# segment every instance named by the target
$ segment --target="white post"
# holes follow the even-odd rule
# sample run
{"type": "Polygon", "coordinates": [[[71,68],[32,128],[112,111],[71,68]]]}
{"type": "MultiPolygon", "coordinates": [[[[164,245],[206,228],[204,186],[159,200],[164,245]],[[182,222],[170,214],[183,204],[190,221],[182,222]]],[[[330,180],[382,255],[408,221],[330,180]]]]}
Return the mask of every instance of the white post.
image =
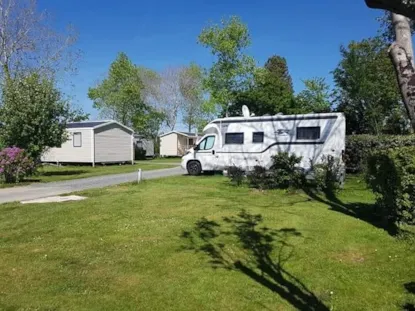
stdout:
{"type": "Polygon", "coordinates": [[[138,177],[137,182],[138,184],[142,179],[142,172],[141,167],[138,171],[137,179],[138,177]]]}

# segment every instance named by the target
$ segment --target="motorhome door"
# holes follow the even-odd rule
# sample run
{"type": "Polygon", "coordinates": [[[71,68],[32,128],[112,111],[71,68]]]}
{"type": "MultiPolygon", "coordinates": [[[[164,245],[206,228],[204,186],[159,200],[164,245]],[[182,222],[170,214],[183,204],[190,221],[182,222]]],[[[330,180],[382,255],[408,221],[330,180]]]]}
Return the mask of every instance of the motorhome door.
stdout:
{"type": "Polygon", "coordinates": [[[204,137],[200,142],[196,148],[195,153],[195,158],[200,161],[203,171],[214,171],[217,167],[217,163],[218,155],[215,150],[217,145],[217,136],[213,134],[204,137]]]}

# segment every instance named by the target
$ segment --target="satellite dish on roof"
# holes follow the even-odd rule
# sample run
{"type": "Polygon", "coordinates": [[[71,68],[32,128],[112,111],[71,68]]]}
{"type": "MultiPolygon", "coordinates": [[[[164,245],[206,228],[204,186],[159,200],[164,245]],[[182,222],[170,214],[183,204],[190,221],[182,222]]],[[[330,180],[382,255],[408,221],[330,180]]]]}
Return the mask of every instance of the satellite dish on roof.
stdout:
{"type": "Polygon", "coordinates": [[[250,113],[249,108],[245,105],[243,105],[242,108],[242,113],[245,118],[246,118],[250,117],[250,113]]]}

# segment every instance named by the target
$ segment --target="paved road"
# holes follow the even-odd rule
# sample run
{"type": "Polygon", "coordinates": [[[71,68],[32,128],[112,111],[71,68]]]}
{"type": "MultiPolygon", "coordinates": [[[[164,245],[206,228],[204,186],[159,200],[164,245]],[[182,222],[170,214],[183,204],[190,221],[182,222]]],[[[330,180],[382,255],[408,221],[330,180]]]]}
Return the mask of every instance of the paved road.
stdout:
{"type": "MultiPolygon", "coordinates": [[[[60,195],[78,191],[96,188],[100,188],[123,183],[131,182],[137,180],[137,172],[132,173],[120,174],[102,176],[87,178],[56,182],[32,184],[28,186],[0,189],[0,204],[2,203],[42,198],[50,196],[60,195]]],[[[164,177],[180,175],[186,173],[179,167],[175,167],[173,168],[147,171],[142,171],[142,179],[152,179],[164,177]]]]}

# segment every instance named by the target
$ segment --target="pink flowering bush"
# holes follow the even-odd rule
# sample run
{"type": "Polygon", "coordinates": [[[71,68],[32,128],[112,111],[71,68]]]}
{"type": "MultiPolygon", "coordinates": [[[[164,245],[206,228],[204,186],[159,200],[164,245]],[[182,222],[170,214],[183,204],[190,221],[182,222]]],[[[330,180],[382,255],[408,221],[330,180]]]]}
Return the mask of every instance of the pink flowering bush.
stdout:
{"type": "Polygon", "coordinates": [[[0,179],[2,179],[7,183],[14,183],[19,182],[25,177],[30,175],[34,173],[35,167],[35,162],[31,158],[27,156],[25,150],[17,147],[7,147],[0,151],[0,179]]]}

